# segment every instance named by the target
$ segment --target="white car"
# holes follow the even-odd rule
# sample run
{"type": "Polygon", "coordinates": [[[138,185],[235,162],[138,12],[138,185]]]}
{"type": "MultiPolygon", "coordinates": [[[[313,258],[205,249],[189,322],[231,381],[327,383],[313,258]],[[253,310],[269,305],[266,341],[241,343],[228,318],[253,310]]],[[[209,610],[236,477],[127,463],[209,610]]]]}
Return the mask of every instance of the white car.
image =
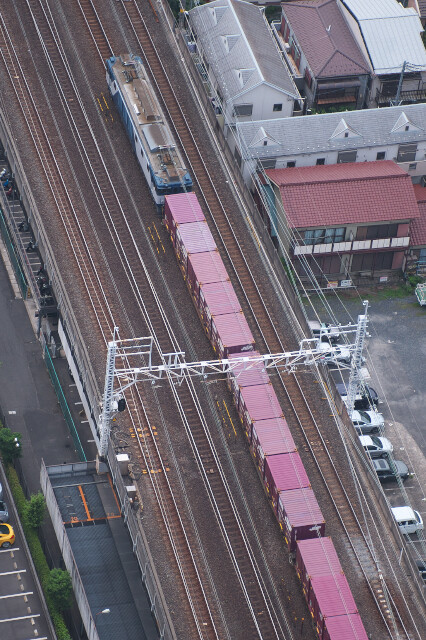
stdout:
{"type": "Polygon", "coordinates": [[[345,347],[337,346],[332,346],[327,342],[322,342],[318,341],[317,345],[317,349],[322,352],[319,358],[319,362],[324,362],[328,364],[338,364],[339,362],[349,364],[351,360],[351,353],[349,349],[345,347]]]}
{"type": "Polygon", "coordinates": [[[392,512],[401,532],[406,535],[410,534],[415,533],[424,529],[423,521],[419,513],[408,506],[404,506],[400,507],[396,507],[392,508],[392,512]]]}
{"type": "Polygon", "coordinates": [[[351,417],[353,423],[357,432],[362,435],[366,435],[380,432],[384,426],[384,419],[382,414],[375,411],[365,411],[361,410],[359,411],[353,411],[351,417]]]}
{"type": "Polygon", "coordinates": [[[363,447],[368,454],[373,458],[381,457],[381,456],[389,454],[393,451],[393,446],[387,438],[383,437],[365,435],[361,435],[359,438],[363,447]]]}

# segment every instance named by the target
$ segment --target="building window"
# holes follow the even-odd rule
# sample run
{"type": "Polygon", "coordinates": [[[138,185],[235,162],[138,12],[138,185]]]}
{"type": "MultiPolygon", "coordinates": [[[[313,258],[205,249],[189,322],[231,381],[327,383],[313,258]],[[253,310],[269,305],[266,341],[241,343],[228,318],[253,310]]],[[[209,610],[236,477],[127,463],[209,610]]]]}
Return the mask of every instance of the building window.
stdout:
{"type": "Polygon", "coordinates": [[[263,143],[264,146],[267,146],[267,140],[264,140],[263,143]]]}
{"type": "Polygon", "coordinates": [[[343,242],[345,238],[345,227],[335,228],[319,229],[309,230],[305,231],[304,236],[304,241],[306,245],[329,244],[336,242],[343,242]]]}
{"type": "Polygon", "coordinates": [[[417,163],[410,163],[408,169],[409,171],[413,171],[416,170],[417,167],[417,163]]]}
{"type": "Polygon", "coordinates": [[[273,111],[276,112],[281,112],[282,110],[282,103],[278,103],[273,105],[273,111]]]}
{"type": "Polygon", "coordinates": [[[342,258],[338,255],[330,255],[326,256],[317,256],[314,258],[310,256],[306,256],[303,261],[294,260],[293,265],[297,273],[301,275],[310,277],[312,272],[316,275],[329,274],[339,274],[342,270],[342,258]]]}
{"type": "Polygon", "coordinates": [[[351,271],[361,271],[386,270],[392,268],[392,264],[394,252],[378,252],[376,253],[354,254],[352,260],[351,271]]]}
{"type": "Polygon", "coordinates": [[[398,228],[398,224],[387,224],[383,225],[373,225],[369,226],[359,227],[357,229],[356,240],[371,240],[387,238],[397,237],[398,228]]]}
{"type": "Polygon", "coordinates": [[[243,116],[252,116],[253,106],[252,104],[241,104],[239,105],[234,105],[234,117],[243,116]]]}
{"type": "Polygon", "coordinates": [[[384,151],[380,151],[382,152],[377,152],[376,159],[377,160],[383,160],[385,159],[385,155],[386,155],[384,151]]]}
{"type": "Polygon", "coordinates": [[[340,163],[356,162],[357,150],[352,150],[354,151],[341,151],[338,153],[338,157],[337,162],[340,163]]]}
{"type": "Polygon", "coordinates": [[[349,137],[349,132],[346,131],[344,134],[344,137],[347,138],[349,137]]]}
{"type": "Polygon", "coordinates": [[[318,158],[316,161],[316,165],[325,165],[325,158],[318,158]]]}
{"type": "Polygon", "coordinates": [[[409,125],[406,125],[405,127],[405,131],[409,131],[409,125]]]}
{"type": "Polygon", "coordinates": [[[290,161],[288,162],[287,163],[287,168],[294,168],[296,166],[296,162],[294,161],[290,161]]]}
{"type": "Polygon", "coordinates": [[[399,145],[398,150],[397,161],[398,163],[403,162],[413,162],[416,160],[417,142],[413,144],[403,144],[399,145]]]}
{"type": "Polygon", "coordinates": [[[258,161],[258,169],[262,170],[263,169],[274,169],[276,166],[276,158],[272,158],[274,159],[262,159],[258,161]]]}

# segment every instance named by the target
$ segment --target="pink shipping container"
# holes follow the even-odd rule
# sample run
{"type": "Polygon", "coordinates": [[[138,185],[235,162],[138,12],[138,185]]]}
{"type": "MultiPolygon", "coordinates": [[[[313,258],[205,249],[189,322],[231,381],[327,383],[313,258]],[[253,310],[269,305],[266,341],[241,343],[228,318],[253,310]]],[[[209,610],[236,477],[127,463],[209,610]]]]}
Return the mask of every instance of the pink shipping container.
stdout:
{"type": "Polygon", "coordinates": [[[165,203],[164,210],[166,226],[170,234],[173,246],[175,246],[176,227],[183,224],[206,220],[195,193],[191,192],[185,193],[169,195],[165,197],[165,203]]]}
{"type": "Polygon", "coordinates": [[[198,304],[198,308],[205,328],[209,337],[211,337],[211,332],[212,318],[221,315],[241,312],[241,306],[231,284],[228,280],[227,282],[218,282],[204,285],[200,289],[198,304]]]}
{"type": "Polygon", "coordinates": [[[216,282],[222,282],[229,281],[229,277],[224,264],[217,249],[213,251],[193,254],[188,257],[187,271],[187,277],[189,286],[196,304],[198,305],[198,300],[200,287],[204,285],[216,282]]]}
{"type": "Polygon", "coordinates": [[[285,418],[280,417],[257,421],[252,424],[251,443],[251,450],[263,479],[264,473],[265,459],[269,456],[293,452],[297,449],[285,418]]]}
{"type": "Polygon", "coordinates": [[[325,521],[312,489],[308,487],[300,489],[295,489],[279,493],[277,517],[283,532],[284,538],[289,550],[293,552],[296,548],[296,541],[314,538],[325,535],[325,521]]]}
{"type": "Polygon", "coordinates": [[[328,619],[339,616],[358,613],[357,607],[346,578],[344,574],[335,574],[333,575],[312,577],[311,582],[311,587],[308,599],[308,607],[313,617],[319,638],[323,640],[324,636],[324,628],[328,619]]]}
{"type": "Polygon", "coordinates": [[[297,541],[296,561],[296,570],[302,585],[306,599],[309,593],[311,578],[314,576],[321,576],[335,574],[344,574],[342,569],[338,556],[331,538],[327,537],[308,540],[301,540],[297,541]]]}
{"type": "Polygon", "coordinates": [[[188,256],[198,253],[214,251],[216,247],[214,239],[210,231],[206,221],[201,221],[179,225],[176,230],[176,234],[175,249],[178,260],[181,265],[186,277],[187,271],[188,256]]]}
{"type": "Polygon", "coordinates": [[[263,363],[259,361],[255,363],[250,363],[250,358],[261,355],[256,350],[248,354],[246,353],[241,353],[231,354],[229,357],[230,360],[243,357],[247,359],[247,363],[242,363],[236,366],[232,372],[228,373],[228,385],[233,395],[235,407],[239,410],[240,391],[243,387],[267,384],[269,383],[269,377],[263,363]]]}
{"type": "Polygon", "coordinates": [[[232,353],[244,351],[252,351],[254,347],[254,340],[243,312],[220,315],[212,319],[211,328],[211,342],[219,358],[225,358],[232,353]]]}
{"type": "Polygon", "coordinates": [[[299,488],[310,487],[310,482],[303,465],[301,458],[297,452],[282,454],[271,456],[267,458],[265,464],[264,483],[267,491],[271,498],[274,511],[277,513],[277,506],[279,494],[286,491],[299,488]]]}
{"type": "Polygon", "coordinates": [[[249,440],[251,442],[252,423],[258,420],[263,420],[273,418],[283,417],[283,412],[275,393],[274,388],[270,382],[266,384],[240,388],[240,399],[238,411],[249,440]]]}
{"type": "Polygon", "coordinates": [[[323,640],[368,640],[368,637],[362,622],[360,615],[358,613],[332,617],[327,619],[323,633],[323,640]]]}

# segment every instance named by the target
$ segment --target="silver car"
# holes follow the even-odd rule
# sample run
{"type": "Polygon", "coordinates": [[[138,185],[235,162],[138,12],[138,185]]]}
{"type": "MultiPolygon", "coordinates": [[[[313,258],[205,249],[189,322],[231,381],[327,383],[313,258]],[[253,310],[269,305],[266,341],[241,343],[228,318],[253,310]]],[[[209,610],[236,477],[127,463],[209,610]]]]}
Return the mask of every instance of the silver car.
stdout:
{"type": "Polygon", "coordinates": [[[5,502],[0,500],[0,522],[8,522],[9,518],[9,515],[7,505],[5,502]]]}

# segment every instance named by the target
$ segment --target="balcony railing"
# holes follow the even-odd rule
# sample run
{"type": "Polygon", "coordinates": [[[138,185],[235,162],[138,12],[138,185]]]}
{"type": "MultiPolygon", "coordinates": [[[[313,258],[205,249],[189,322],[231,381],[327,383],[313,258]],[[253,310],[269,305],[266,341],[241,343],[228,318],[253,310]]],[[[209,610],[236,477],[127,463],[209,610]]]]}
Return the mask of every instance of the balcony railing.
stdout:
{"type": "MultiPolygon", "coordinates": [[[[412,90],[401,91],[400,98],[399,97],[400,102],[408,104],[413,103],[419,103],[426,102],[426,87],[423,88],[412,90]]],[[[395,99],[396,91],[391,96],[388,91],[380,92],[378,91],[376,95],[376,102],[379,107],[387,106],[395,99]]]]}
{"type": "Polygon", "coordinates": [[[323,244],[311,245],[299,245],[294,248],[294,255],[314,255],[330,253],[343,253],[376,249],[393,248],[408,247],[410,238],[407,236],[405,237],[399,237],[369,240],[357,240],[323,244]]]}

